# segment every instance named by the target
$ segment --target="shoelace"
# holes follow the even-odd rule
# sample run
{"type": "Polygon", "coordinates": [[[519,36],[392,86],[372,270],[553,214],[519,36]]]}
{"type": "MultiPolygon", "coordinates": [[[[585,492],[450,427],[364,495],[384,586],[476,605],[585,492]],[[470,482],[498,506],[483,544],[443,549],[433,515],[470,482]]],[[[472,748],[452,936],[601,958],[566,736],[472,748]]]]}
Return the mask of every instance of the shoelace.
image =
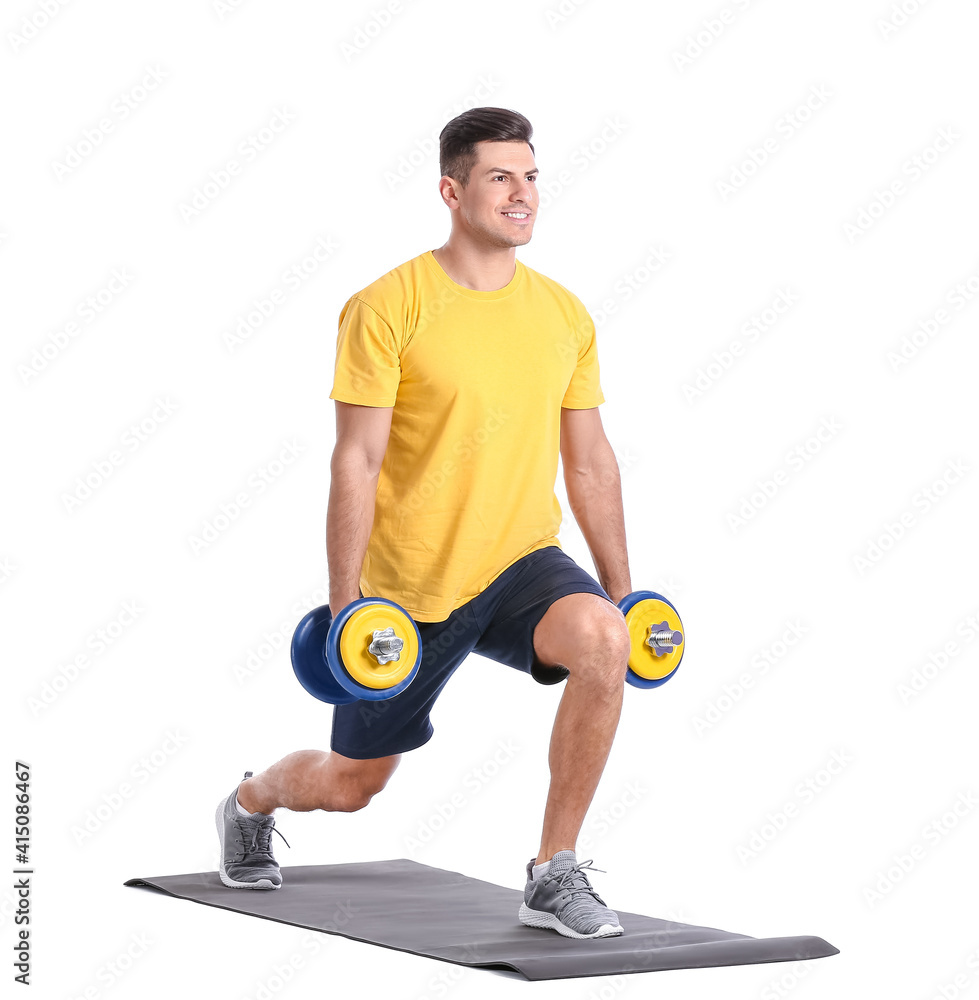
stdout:
{"type": "Polygon", "coordinates": [[[604,902],[589,882],[587,877],[584,873],[584,869],[605,873],[604,870],[595,868],[592,863],[593,858],[573,866],[562,873],[552,874],[546,874],[541,881],[556,881],[558,890],[566,890],[563,899],[569,898],[581,893],[587,893],[593,896],[596,900],[604,905],[604,902]]]}
{"type": "Polygon", "coordinates": [[[242,848],[238,861],[243,861],[248,854],[261,854],[266,856],[267,860],[272,861],[270,841],[273,830],[291,848],[289,843],[281,832],[276,829],[273,822],[267,822],[247,824],[251,831],[246,831],[246,825],[239,819],[235,824],[240,836],[239,841],[242,848]]]}

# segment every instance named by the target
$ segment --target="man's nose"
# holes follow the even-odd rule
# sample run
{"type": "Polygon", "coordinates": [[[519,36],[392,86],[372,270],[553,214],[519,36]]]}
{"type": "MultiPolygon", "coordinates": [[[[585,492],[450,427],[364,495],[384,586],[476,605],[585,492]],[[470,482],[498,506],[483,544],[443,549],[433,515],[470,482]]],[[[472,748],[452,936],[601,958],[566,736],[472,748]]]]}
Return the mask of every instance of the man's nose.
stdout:
{"type": "Polygon", "coordinates": [[[528,204],[532,203],[534,196],[534,188],[532,184],[525,181],[522,185],[518,186],[517,189],[512,192],[512,196],[515,201],[522,202],[528,204]]]}

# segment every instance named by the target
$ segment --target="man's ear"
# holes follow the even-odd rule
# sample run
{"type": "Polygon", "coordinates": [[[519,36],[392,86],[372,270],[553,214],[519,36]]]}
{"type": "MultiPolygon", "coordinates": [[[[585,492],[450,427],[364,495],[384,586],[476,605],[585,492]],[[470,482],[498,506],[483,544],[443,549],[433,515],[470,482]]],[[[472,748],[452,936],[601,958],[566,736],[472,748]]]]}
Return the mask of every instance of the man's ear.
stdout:
{"type": "Polygon", "coordinates": [[[445,203],[451,208],[458,207],[459,203],[458,192],[460,185],[456,180],[447,175],[443,175],[439,183],[439,191],[445,203]]]}

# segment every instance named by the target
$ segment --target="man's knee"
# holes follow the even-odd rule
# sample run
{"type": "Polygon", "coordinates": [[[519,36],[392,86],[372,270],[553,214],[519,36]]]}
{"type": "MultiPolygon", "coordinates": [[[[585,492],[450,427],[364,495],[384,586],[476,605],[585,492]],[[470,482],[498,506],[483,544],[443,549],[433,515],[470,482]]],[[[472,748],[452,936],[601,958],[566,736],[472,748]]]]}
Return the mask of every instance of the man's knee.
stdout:
{"type": "Polygon", "coordinates": [[[564,665],[573,675],[587,676],[590,680],[614,685],[624,680],[631,644],[628,627],[621,612],[607,600],[596,598],[590,602],[582,599],[593,595],[573,595],[573,599],[561,607],[559,601],[551,607],[556,613],[541,623],[545,626],[538,634],[541,647],[537,652],[543,663],[564,665]]]}
{"type": "Polygon", "coordinates": [[[376,791],[370,792],[362,788],[349,788],[336,791],[332,797],[333,811],[348,812],[355,812],[364,808],[368,805],[376,791]]]}
{"type": "Polygon", "coordinates": [[[624,617],[616,608],[613,614],[607,613],[589,624],[590,654],[583,662],[589,665],[598,679],[613,684],[621,684],[624,680],[631,648],[631,641],[628,628],[624,617]]]}
{"type": "Polygon", "coordinates": [[[334,811],[355,812],[366,807],[374,796],[383,790],[400,761],[400,756],[367,760],[355,760],[334,754],[338,766],[333,778],[334,785],[331,797],[334,811]]]}

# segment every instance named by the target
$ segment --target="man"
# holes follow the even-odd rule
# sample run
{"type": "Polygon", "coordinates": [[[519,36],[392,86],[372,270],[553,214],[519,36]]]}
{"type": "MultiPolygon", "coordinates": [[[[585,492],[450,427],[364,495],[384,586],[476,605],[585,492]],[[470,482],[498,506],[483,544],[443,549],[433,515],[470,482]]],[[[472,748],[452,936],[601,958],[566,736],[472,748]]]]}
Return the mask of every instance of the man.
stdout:
{"type": "Polygon", "coordinates": [[[270,846],[274,809],[345,811],[361,810],[386,784],[404,754],[432,737],[429,711],[452,673],[472,651],[532,674],[542,684],[567,680],[552,729],[549,753],[550,779],[539,852],[529,863],[521,921],[578,939],[622,934],[617,916],[595,892],[575,854],[577,836],[603,770],[618,722],[630,643],[624,617],[614,603],[631,591],[618,468],[596,407],[603,402],[593,322],[574,294],[516,260],[515,248],[530,241],[538,209],[532,128],[525,116],[499,108],[475,108],[453,119],[440,134],[440,195],[452,214],[448,242],[395,268],[349,299],[340,316],[334,386],[337,438],[332,458],[327,537],[332,614],[363,595],[396,600],[420,626],[424,660],[412,684],[394,699],[335,706],[330,752],[300,750],[245,781],[217,807],[222,882],[229,887],[276,889],[282,880],[270,846]],[[562,514],[553,489],[560,452],[571,507],[587,542],[602,585],[565,555],[556,538],[562,514]]]}

